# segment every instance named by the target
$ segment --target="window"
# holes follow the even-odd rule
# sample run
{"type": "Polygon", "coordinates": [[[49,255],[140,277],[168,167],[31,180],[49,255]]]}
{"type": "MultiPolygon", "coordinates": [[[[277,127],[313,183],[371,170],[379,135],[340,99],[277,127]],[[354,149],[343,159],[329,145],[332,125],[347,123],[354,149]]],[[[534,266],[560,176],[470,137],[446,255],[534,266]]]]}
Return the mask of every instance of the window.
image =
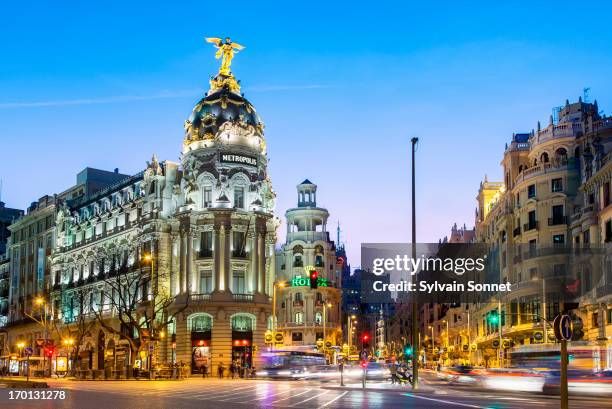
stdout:
{"type": "Polygon", "coordinates": [[[237,315],[232,317],[232,330],[237,331],[252,331],[254,328],[254,319],[248,315],[244,315],[240,314],[242,315],[237,315]]]}
{"type": "Polygon", "coordinates": [[[208,294],[212,292],[213,290],[213,283],[212,270],[202,270],[200,273],[200,293],[204,294],[208,294]]]}
{"type": "Polygon", "coordinates": [[[295,293],[294,297],[294,301],[302,301],[302,293],[298,292],[299,293],[295,293]]]}
{"type": "Polygon", "coordinates": [[[612,219],[605,221],[605,242],[608,243],[611,241],[612,241],[612,219]]]}
{"type": "Polygon", "coordinates": [[[589,230],[585,230],[583,234],[583,243],[586,245],[590,244],[590,232],[589,230]]]}
{"type": "Polygon", "coordinates": [[[205,186],[203,189],[203,207],[205,208],[212,207],[212,187],[210,186],[205,186]]]}
{"type": "Polygon", "coordinates": [[[611,183],[607,182],[603,185],[602,194],[602,207],[607,207],[610,203],[610,184],[611,183]]]}
{"type": "Polygon", "coordinates": [[[201,232],[200,239],[200,247],[199,251],[200,253],[200,257],[208,257],[212,256],[212,231],[204,231],[206,232],[201,232]]]}
{"type": "Polygon", "coordinates": [[[562,205],[555,205],[553,206],[552,207],[552,216],[550,225],[556,225],[565,224],[564,210],[564,206],[562,205]]]}
{"type": "Polygon", "coordinates": [[[301,332],[293,332],[292,335],[292,341],[297,342],[299,342],[303,340],[303,337],[301,332]]]}
{"type": "Polygon", "coordinates": [[[245,244],[245,232],[234,231],[232,232],[233,240],[233,246],[232,257],[246,257],[245,244]]]}
{"type": "Polygon", "coordinates": [[[565,235],[563,234],[555,234],[557,235],[553,235],[553,244],[558,245],[564,244],[565,242],[565,235]]]}
{"type": "Polygon", "coordinates": [[[301,312],[296,312],[295,315],[295,323],[298,324],[303,324],[303,313],[301,312]]]}
{"type": "Polygon", "coordinates": [[[607,310],[607,323],[608,325],[612,324],[612,308],[611,308],[607,310]]]}
{"type": "Polygon", "coordinates": [[[315,324],[321,325],[322,323],[322,313],[320,312],[316,312],[315,315],[315,324]]]}
{"type": "Polygon", "coordinates": [[[235,187],[234,190],[234,206],[235,208],[244,209],[244,187],[235,187]]]}
{"type": "Polygon", "coordinates": [[[536,194],[536,189],[535,184],[531,184],[533,185],[529,185],[527,190],[528,192],[528,198],[535,198],[536,194]]]}
{"type": "Polygon", "coordinates": [[[593,312],[592,315],[592,328],[599,328],[599,316],[598,312],[593,312]]]}
{"type": "Polygon", "coordinates": [[[552,179],[551,184],[551,188],[552,192],[559,192],[563,191],[563,189],[562,178],[555,178],[557,179],[552,179]]]}
{"type": "Polygon", "coordinates": [[[528,226],[527,224],[525,231],[537,228],[536,214],[535,210],[528,212],[528,226]]]}
{"type": "Polygon", "coordinates": [[[234,271],[233,274],[232,288],[232,292],[235,294],[244,294],[246,293],[245,284],[245,275],[244,271],[234,271]]]}

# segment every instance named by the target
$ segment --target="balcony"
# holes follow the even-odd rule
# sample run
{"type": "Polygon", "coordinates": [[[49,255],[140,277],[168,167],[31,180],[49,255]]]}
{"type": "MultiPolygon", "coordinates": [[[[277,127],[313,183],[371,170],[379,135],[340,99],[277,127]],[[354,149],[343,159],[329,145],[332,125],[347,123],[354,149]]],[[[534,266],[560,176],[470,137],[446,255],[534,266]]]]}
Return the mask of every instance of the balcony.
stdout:
{"type": "Polygon", "coordinates": [[[236,301],[253,301],[253,294],[232,294],[233,300],[236,301]]]}
{"type": "Polygon", "coordinates": [[[513,231],[513,237],[516,237],[520,235],[521,234],[521,230],[520,226],[516,228],[513,231]]]}
{"type": "Polygon", "coordinates": [[[559,225],[563,225],[567,224],[568,220],[567,216],[555,216],[557,217],[548,218],[548,225],[551,226],[559,225]]]}
{"type": "Polygon", "coordinates": [[[293,301],[292,305],[295,307],[303,307],[304,303],[303,300],[296,300],[294,301],[293,301]]]}
{"type": "Polygon", "coordinates": [[[211,295],[209,294],[190,294],[189,299],[190,302],[198,302],[207,301],[211,299],[211,295]]]}
{"type": "Polygon", "coordinates": [[[538,221],[532,221],[523,225],[523,231],[526,232],[533,230],[537,230],[538,228],[538,221]]]}

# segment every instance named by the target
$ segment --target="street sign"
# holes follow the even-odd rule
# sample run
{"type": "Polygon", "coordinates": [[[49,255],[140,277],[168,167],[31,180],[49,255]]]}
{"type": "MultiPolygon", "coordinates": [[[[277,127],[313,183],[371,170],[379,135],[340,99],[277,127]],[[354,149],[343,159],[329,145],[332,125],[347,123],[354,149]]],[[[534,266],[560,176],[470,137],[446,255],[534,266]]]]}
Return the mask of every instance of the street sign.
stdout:
{"type": "Polygon", "coordinates": [[[327,348],[331,348],[332,344],[330,341],[326,341],[325,343],[325,347],[327,348]]]}
{"type": "Polygon", "coordinates": [[[265,336],[264,340],[266,344],[270,344],[272,343],[274,338],[272,333],[271,332],[267,332],[265,335],[265,336]]]}
{"type": "Polygon", "coordinates": [[[274,338],[275,342],[280,344],[284,343],[284,336],[282,332],[276,332],[274,336],[274,338]]]}
{"type": "Polygon", "coordinates": [[[28,347],[24,348],[24,355],[29,356],[31,356],[33,353],[33,349],[31,347],[28,347]]]}
{"type": "Polygon", "coordinates": [[[477,345],[478,344],[474,343],[472,345],[471,343],[470,349],[471,347],[471,351],[476,351],[477,349],[477,345]]]}
{"type": "Polygon", "coordinates": [[[469,350],[469,345],[465,344],[461,346],[463,347],[462,348],[464,352],[468,352],[469,350]]]}
{"type": "Polygon", "coordinates": [[[562,314],[564,315],[559,315],[555,318],[553,322],[553,326],[555,334],[556,339],[560,341],[566,340],[565,341],[571,340],[573,333],[573,329],[572,320],[570,316],[566,314],[562,314]]]}
{"type": "Polygon", "coordinates": [[[541,331],[538,331],[534,332],[534,340],[537,342],[542,342],[543,340],[543,332],[541,331]]]}

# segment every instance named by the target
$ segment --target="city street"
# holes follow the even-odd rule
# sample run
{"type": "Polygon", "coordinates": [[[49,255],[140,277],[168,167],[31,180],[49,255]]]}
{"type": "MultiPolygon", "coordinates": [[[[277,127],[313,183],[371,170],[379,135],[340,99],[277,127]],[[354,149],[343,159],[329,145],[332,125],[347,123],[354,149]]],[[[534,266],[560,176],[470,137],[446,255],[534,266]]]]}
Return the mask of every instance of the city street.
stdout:
{"type": "MultiPolygon", "coordinates": [[[[425,391],[413,394],[407,386],[390,387],[386,384],[372,382],[367,385],[370,390],[362,391],[357,384],[343,389],[334,384],[304,381],[236,380],[202,379],[195,378],[182,381],[92,381],[54,380],[48,382],[53,390],[61,389],[67,392],[64,400],[9,400],[9,392],[19,389],[0,389],[0,406],[15,408],[63,408],[94,409],[127,408],[131,409],[194,408],[337,408],[526,408],[559,408],[559,401],[556,397],[533,394],[499,393],[492,391],[480,392],[460,387],[451,387],[431,379],[425,379],[423,383],[425,391]]],[[[612,403],[609,399],[582,398],[570,400],[570,408],[612,408],[612,403]]]]}

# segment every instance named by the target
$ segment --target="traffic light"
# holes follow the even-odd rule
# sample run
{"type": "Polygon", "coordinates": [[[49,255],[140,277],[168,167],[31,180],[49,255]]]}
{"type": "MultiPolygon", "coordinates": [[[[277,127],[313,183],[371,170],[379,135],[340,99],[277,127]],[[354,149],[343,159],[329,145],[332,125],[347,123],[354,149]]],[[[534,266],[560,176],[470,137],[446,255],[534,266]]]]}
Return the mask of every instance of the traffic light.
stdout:
{"type": "Polygon", "coordinates": [[[497,325],[499,322],[499,317],[498,312],[494,310],[494,311],[489,312],[487,319],[490,324],[497,325]]]}
{"type": "Polygon", "coordinates": [[[411,356],[413,352],[413,349],[411,345],[406,345],[404,348],[404,354],[407,356],[411,356]]]}
{"type": "Polygon", "coordinates": [[[45,352],[44,350],[46,356],[51,357],[54,355],[55,350],[53,346],[50,346],[45,348],[45,352]]]}
{"type": "Polygon", "coordinates": [[[318,287],[318,272],[315,270],[311,270],[310,273],[310,288],[313,289],[317,289],[318,287]]]}
{"type": "Polygon", "coordinates": [[[368,333],[363,333],[361,337],[363,347],[366,347],[368,344],[368,340],[369,342],[370,337],[368,333]]]}
{"type": "Polygon", "coordinates": [[[361,367],[363,368],[367,368],[368,364],[368,361],[364,360],[362,360],[361,363],[361,367]]]}

